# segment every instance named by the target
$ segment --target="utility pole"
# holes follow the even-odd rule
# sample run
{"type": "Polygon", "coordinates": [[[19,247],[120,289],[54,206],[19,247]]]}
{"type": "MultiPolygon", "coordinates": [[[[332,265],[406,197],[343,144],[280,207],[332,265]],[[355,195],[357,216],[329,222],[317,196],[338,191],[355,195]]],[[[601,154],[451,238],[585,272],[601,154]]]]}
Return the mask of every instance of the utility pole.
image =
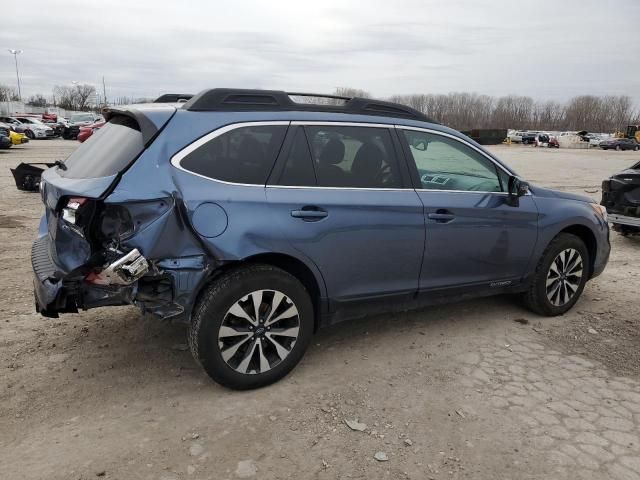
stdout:
{"type": "Polygon", "coordinates": [[[16,72],[18,91],[18,96],[20,101],[22,100],[21,93],[21,88],[19,74],[17,58],[17,55],[23,52],[23,50],[12,49],[8,49],[8,50],[14,57],[16,72]]]}
{"type": "Polygon", "coordinates": [[[103,100],[105,108],[107,106],[107,102],[106,89],[104,76],[102,76],[103,90],[103,100]]]}

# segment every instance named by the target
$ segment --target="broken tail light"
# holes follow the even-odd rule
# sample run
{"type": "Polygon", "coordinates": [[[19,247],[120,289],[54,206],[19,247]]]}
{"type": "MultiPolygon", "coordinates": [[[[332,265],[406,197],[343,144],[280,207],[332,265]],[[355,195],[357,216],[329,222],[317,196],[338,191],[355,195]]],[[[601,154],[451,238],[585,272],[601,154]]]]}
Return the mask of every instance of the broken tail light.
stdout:
{"type": "Polygon", "coordinates": [[[135,226],[131,214],[127,208],[121,205],[106,205],[101,214],[100,232],[103,237],[108,240],[122,240],[132,235],[135,231],[135,226]]]}
{"type": "Polygon", "coordinates": [[[66,206],[62,210],[62,218],[68,223],[75,225],[77,224],[78,216],[80,208],[87,202],[87,199],[82,197],[74,197],[69,199],[66,206]]]}

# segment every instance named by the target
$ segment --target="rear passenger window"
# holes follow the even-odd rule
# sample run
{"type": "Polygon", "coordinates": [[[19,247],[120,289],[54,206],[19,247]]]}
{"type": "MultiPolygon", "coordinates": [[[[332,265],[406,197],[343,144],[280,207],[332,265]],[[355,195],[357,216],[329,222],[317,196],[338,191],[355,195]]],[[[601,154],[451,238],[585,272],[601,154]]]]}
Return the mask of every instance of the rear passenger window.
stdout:
{"type": "Polygon", "coordinates": [[[180,162],[181,167],[194,173],[213,179],[236,183],[264,185],[277,156],[287,129],[287,125],[267,125],[263,126],[251,126],[237,128],[216,137],[187,155],[180,162]]]}
{"type": "Polygon", "coordinates": [[[334,126],[305,126],[313,158],[318,186],[333,187],[374,188],[401,188],[401,179],[395,154],[390,134],[386,128],[334,126]]]}
{"type": "Polygon", "coordinates": [[[316,186],[316,179],[313,164],[304,130],[301,127],[297,129],[294,140],[287,158],[284,168],[280,177],[276,184],[287,186],[316,186]]]}

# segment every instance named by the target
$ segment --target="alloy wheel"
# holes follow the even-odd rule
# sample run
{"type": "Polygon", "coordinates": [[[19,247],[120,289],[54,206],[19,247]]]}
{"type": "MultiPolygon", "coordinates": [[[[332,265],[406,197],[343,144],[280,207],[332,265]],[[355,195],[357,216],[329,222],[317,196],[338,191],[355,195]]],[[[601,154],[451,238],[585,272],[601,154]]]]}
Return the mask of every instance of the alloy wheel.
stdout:
{"type": "Polygon", "coordinates": [[[299,312],[293,301],[282,292],[275,290],[257,290],[236,301],[226,313],[218,333],[218,344],[222,358],[231,368],[242,374],[258,374],[267,372],[283,361],[293,349],[299,334],[300,326],[299,312]]]}
{"type": "Polygon", "coordinates": [[[569,248],[560,252],[555,258],[551,264],[547,275],[546,286],[547,297],[550,303],[557,307],[565,305],[574,297],[580,286],[584,269],[582,255],[575,249],[569,248]]]}

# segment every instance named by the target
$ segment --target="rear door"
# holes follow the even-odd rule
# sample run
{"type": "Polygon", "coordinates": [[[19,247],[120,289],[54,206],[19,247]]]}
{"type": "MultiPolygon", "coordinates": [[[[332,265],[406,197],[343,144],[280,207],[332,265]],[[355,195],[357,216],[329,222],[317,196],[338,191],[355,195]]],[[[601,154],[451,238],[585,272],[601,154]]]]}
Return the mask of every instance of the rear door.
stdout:
{"type": "Polygon", "coordinates": [[[344,307],[350,301],[382,296],[404,296],[417,290],[424,245],[424,221],[421,202],[409,182],[406,164],[398,161],[399,147],[392,128],[385,125],[362,124],[318,123],[294,123],[275,168],[270,177],[266,191],[273,218],[293,247],[309,261],[313,262],[322,273],[329,297],[344,307]]]}
{"type": "Polygon", "coordinates": [[[508,206],[506,190],[510,174],[478,149],[454,136],[440,132],[399,127],[397,131],[404,148],[424,210],[426,229],[425,253],[420,278],[420,290],[428,290],[450,287],[508,285],[518,282],[525,272],[537,238],[537,209],[531,195],[521,197],[519,207],[508,206]]]}

